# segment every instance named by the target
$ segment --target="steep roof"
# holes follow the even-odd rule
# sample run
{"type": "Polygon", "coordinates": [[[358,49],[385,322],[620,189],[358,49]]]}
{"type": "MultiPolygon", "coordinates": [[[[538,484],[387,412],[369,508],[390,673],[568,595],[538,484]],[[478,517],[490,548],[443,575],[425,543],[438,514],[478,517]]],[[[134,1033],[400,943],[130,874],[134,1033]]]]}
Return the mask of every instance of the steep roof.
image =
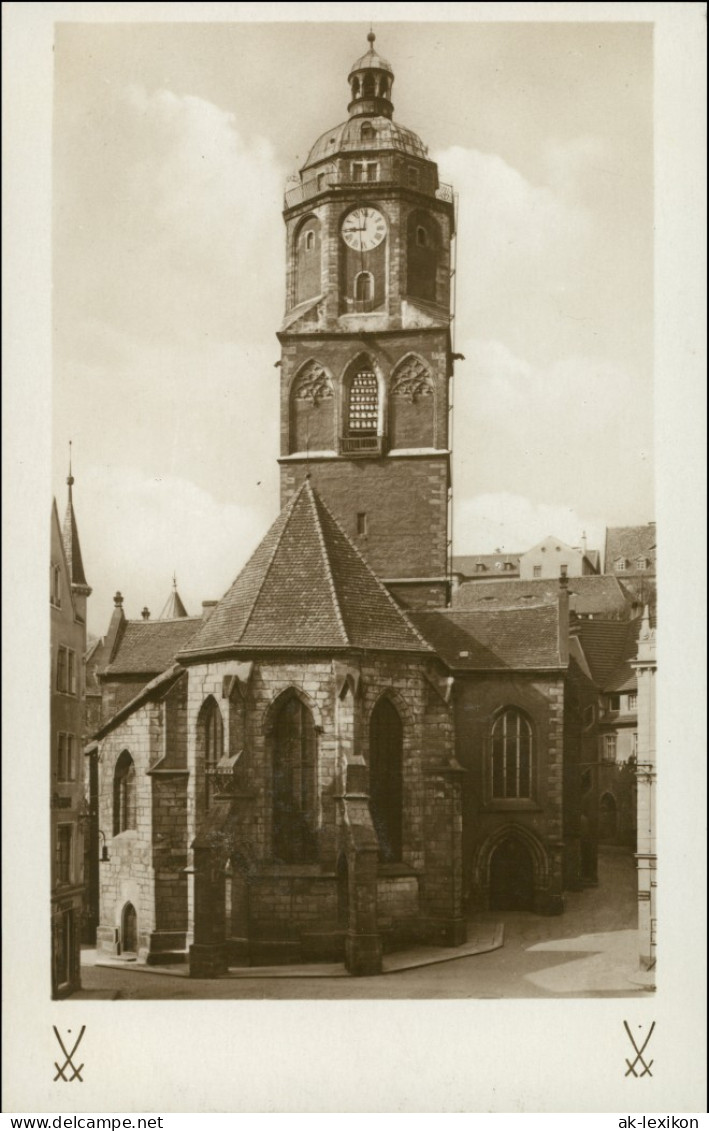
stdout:
{"type": "Polygon", "coordinates": [[[616,572],[616,562],[621,559],[628,564],[622,572],[627,573],[637,572],[635,564],[638,558],[644,558],[650,563],[644,574],[654,574],[656,562],[656,527],[653,522],[645,525],[635,526],[611,527],[607,528],[604,562],[605,573],[611,574],[616,572]]]}
{"type": "Polygon", "coordinates": [[[162,621],[188,617],[187,611],[178,593],[175,580],[173,587],[163,608],[161,611],[158,619],[162,621]]]}
{"type": "Polygon", "coordinates": [[[282,649],[360,649],[426,652],[430,650],[336,522],[307,478],[205,623],[183,649],[182,657],[235,650],[282,649]]]}
{"type": "MultiPolygon", "coordinates": [[[[453,607],[463,609],[496,609],[528,607],[550,603],[558,598],[559,579],[477,581],[463,582],[453,594],[453,607]]],[[[603,575],[587,575],[569,578],[568,586],[570,610],[578,615],[623,616],[629,614],[631,602],[616,577],[603,575]]]]}
{"type": "Polygon", "coordinates": [[[72,489],[74,479],[71,473],[67,480],[68,488],[68,498],[62,530],[62,537],[71,583],[88,588],[81,551],[77,523],[73,506],[72,489]]]}
{"type": "Polygon", "coordinates": [[[185,646],[198,630],[203,621],[201,617],[184,617],[173,620],[156,620],[126,621],[112,660],[101,674],[109,677],[117,675],[154,675],[163,671],[173,663],[176,653],[185,646]]]}
{"type": "Polygon", "coordinates": [[[637,617],[628,622],[593,620],[579,622],[575,629],[593,678],[601,690],[609,692],[614,691],[631,690],[637,687],[636,674],[631,662],[637,657],[638,639],[642,623],[642,617],[637,617]]]}
{"type": "Polygon", "coordinates": [[[556,602],[525,608],[495,610],[444,610],[410,613],[410,618],[428,640],[440,657],[450,668],[461,671],[516,670],[533,670],[565,667],[559,653],[559,610],[556,602]]]}

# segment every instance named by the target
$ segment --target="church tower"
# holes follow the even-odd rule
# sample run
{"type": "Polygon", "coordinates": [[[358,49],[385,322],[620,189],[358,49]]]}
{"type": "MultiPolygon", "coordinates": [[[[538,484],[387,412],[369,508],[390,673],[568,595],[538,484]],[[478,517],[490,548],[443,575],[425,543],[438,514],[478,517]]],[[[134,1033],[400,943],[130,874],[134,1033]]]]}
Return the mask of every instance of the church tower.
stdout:
{"type": "Polygon", "coordinates": [[[448,520],[450,485],[449,382],[452,372],[450,329],[451,241],[454,235],[454,200],[452,188],[439,184],[437,168],[417,134],[393,122],[393,68],[374,50],[375,35],[370,31],[368,51],[350,68],[349,119],[324,133],[313,146],[294,185],[286,190],[284,214],[287,243],[286,313],[281,329],[281,504],[287,504],[307,476],[377,574],[403,606],[413,608],[441,607],[448,599],[448,520]]]}

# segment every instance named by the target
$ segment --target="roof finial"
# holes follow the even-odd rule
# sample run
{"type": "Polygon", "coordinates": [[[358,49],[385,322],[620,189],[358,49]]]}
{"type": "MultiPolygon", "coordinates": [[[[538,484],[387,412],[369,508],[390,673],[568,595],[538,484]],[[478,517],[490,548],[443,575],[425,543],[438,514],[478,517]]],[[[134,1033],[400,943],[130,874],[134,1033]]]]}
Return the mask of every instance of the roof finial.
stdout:
{"type": "Polygon", "coordinates": [[[173,576],[172,580],[173,590],[177,591],[177,586],[176,573],[177,572],[173,571],[173,576]]]}
{"type": "Polygon", "coordinates": [[[71,458],[72,446],[72,442],[73,441],[69,440],[69,473],[67,479],[67,485],[71,488],[74,483],[74,478],[72,474],[72,465],[71,458]]]}
{"type": "Polygon", "coordinates": [[[374,47],[374,43],[376,39],[375,32],[374,34],[372,26],[370,23],[370,30],[367,36],[367,39],[370,45],[370,49],[373,53],[374,47]]]}

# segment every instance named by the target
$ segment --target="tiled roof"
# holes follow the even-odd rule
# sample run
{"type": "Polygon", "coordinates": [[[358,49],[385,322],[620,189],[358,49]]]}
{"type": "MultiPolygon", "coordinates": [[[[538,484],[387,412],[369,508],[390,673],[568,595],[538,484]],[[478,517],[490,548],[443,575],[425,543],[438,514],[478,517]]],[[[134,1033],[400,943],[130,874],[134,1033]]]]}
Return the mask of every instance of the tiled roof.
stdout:
{"type": "Polygon", "coordinates": [[[494,553],[492,554],[464,555],[454,556],[452,560],[453,573],[459,573],[465,576],[475,576],[481,573],[484,575],[503,576],[513,573],[519,574],[521,553],[494,553]]]}
{"type": "Polygon", "coordinates": [[[283,511],[224,597],[182,653],[184,657],[231,650],[276,649],[343,649],[348,648],[423,652],[430,649],[351,543],[307,480],[283,511]]]}
{"type": "MultiPolygon", "coordinates": [[[[559,586],[558,579],[514,580],[504,581],[475,581],[465,582],[453,593],[453,604],[455,608],[468,609],[496,609],[528,607],[552,602],[558,598],[559,586]]],[[[630,601],[615,577],[602,575],[587,575],[569,578],[568,590],[570,610],[578,615],[625,616],[630,610],[630,601]]]]}
{"type": "Polygon", "coordinates": [[[636,560],[641,557],[647,559],[651,565],[642,572],[654,575],[656,562],[656,530],[655,523],[645,525],[607,528],[604,562],[605,573],[611,574],[616,572],[616,562],[620,559],[627,563],[624,573],[637,573],[636,560]]]}
{"type": "Polygon", "coordinates": [[[594,680],[601,690],[610,692],[637,688],[636,674],[631,662],[637,657],[638,639],[642,623],[642,617],[637,617],[628,622],[593,620],[579,622],[575,630],[586,658],[594,680]]]}
{"type": "Polygon", "coordinates": [[[104,670],[105,676],[136,674],[148,675],[162,672],[173,662],[177,652],[184,647],[195,634],[203,622],[201,617],[171,620],[156,620],[126,621],[115,653],[111,662],[104,670]]]}
{"type": "Polygon", "coordinates": [[[558,603],[554,603],[524,609],[484,610],[446,610],[410,613],[410,618],[429,641],[443,661],[451,668],[457,670],[534,670],[562,667],[558,644],[558,603]]]}

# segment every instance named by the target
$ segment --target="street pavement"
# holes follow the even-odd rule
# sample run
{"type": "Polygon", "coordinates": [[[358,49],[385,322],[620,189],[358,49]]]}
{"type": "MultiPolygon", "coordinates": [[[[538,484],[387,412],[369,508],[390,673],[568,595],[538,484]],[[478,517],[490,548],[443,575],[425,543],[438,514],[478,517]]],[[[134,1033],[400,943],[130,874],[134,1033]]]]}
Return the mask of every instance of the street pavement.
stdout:
{"type": "Polygon", "coordinates": [[[564,915],[548,917],[525,912],[476,914],[469,926],[470,947],[457,951],[423,947],[390,962],[390,972],[375,978],[343,977],[341,970],[300,968],[291,975],[283,966],[274,972],[241,970],[237,975],[212,980],[190,979],[179,973],[140,966],[96,966],[96,951],[84,951],[81,989],[73,999],[153,1000],[158,999],[432,999],[574,997],[625,997],[648,992],[650,980],[638,966],[636,871],[631,850],[606,849],[599,856],[599,887],[566,893],[564,915]]]}

